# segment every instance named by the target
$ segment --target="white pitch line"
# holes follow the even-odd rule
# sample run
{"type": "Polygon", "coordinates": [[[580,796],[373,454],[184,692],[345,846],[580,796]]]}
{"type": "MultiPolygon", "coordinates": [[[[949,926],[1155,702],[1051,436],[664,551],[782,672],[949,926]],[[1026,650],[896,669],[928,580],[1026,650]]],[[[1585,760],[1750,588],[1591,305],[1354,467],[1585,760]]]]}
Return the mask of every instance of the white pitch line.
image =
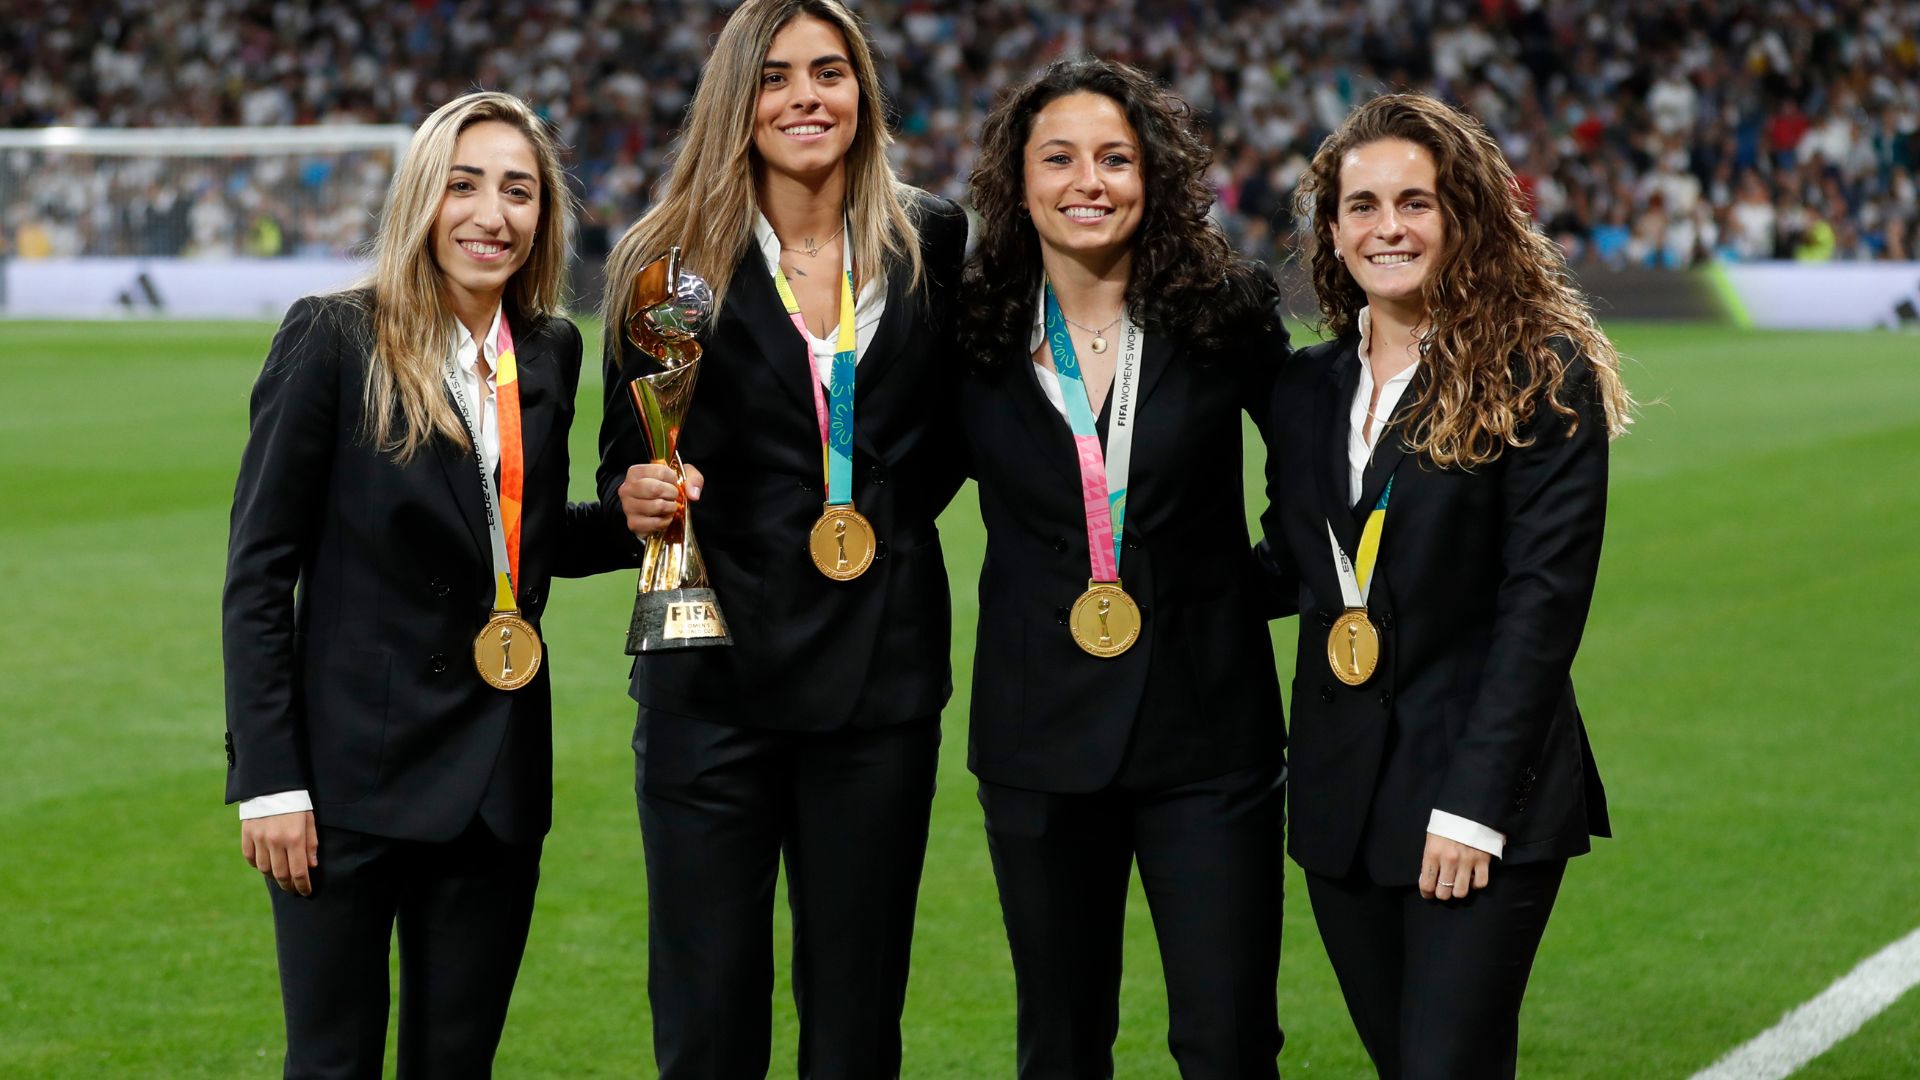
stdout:
{"type": "Polygon", "coordinates": [[[1776,1025],[1724,1056],[1712,1066],[1694,1075],[1690,1080],[1782,1080],[1852,1034],[1920,981],[1920,928],[1866,959],[1815,997],[1790,1011],[1776,1025]]]}

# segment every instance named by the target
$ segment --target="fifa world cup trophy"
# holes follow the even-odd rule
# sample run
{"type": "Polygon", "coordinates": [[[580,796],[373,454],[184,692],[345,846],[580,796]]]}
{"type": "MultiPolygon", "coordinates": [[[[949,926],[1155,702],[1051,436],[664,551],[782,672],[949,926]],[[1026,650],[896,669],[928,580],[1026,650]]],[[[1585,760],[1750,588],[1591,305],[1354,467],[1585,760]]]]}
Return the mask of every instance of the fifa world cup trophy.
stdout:
{"type": "Polygon", "coordinates": [[[693,396],[702,350],[695,338],[713,310],[712,292],[705,279],[680,269],[680,250],[677,246],[635,274],[625,331],[633,345],[656,362],[661,371],[631,380],[628,395],[655,463],[672,465],[682,487],[680,506],[667,526],[647,539],[625,651],[630,655],[732,643],[696,543],[684,491],[685,478],[678,452],[679,435],[693,396]]]}

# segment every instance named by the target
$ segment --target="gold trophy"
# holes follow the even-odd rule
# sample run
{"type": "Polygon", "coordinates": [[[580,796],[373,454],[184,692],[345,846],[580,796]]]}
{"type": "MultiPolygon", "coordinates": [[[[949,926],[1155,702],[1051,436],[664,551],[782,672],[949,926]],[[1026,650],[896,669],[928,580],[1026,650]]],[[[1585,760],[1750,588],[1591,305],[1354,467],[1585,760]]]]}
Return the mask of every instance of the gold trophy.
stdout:
{"type": "MultiPolygon", "coordinates": [[[[660,372],[631,380],[628,387],[631,402],[655,463],[672,465],[684,489],[685,478],[678,453],[679,435],[695,386],[702,350],[695,337],[712,312],[713,296],[707,281],[680,268],[680,247],[676,247],[635,274],[625,329],[632,344],[660,365],[660,372]]],[[[695,541],[683,489],[679,506],[668,525],[647,539],[625,651],[634,655],[687,648],[732,644],[695,541]]]]}

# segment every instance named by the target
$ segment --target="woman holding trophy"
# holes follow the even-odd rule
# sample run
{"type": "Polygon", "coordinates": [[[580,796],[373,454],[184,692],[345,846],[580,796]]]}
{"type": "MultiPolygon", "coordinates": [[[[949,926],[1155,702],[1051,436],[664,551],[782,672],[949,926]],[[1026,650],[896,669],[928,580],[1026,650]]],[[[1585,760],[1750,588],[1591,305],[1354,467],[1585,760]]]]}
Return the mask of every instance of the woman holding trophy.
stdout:
{"type": "Polygon", "coordinates": [[[240,803],[243,856],[269,880],[287,1028],[286,1077],[380,1077],[386,1041],[391,941],[398,925],[401,996],[397,1063],[401,1077],[488,1076],[528,931],[551,804],[549,673],[538,632],[549,580],[633,565],[635,544],[600,503],[567,504],[568,438],[581,355],[579,331],[560,311],[571,205],[557,150],[544,124],[518,97],[475,92],[440,107],[420,126],[394,179],[380,223],[370,281],[345,293],[302,298],[286,316],[253,391],[249,435],[236,484],[222,612],[227,704],[228,800],[240,803]]]}
{"type": "MultiPolygon", "coordinates": [[[[867,37],[837,0],[747,0],[718,35],[657,203],[609,256],[600,492],[641,536],[676,530],[674,544],[711,587],[730,645],[639,635],[630,691],[639,708],[633,743],[649,893],[649,990],[661,1076],[763,1076],[769,1060],[773,888],[783,852],[789,880],[802,1073],[826,1078],[893,1077],[900,1067],[899,1025],[939,742],[938,716],[950,692],[948,583],[934,521],[963,478],[949,417],[954,388],[947,300],[958,280],[966,227],[958,207],[898,183],[888,165],[885,108],[867,37]],[[662,296],[652,268],[663,256],[678,264],[666,292],[711,297],[713,321],[697,338],[700,374],[681,428],[655,387],[635,396],[633,385],[687,360],[658,349],[658,320],[640,309],[662,296]],[[644,426],[629,403],[647,396],[653,417],[644,426]]],[[[642,580],[642,590],[674,587],[674,581],[642,580]]]]}
{"type": "Polygon", "coordinates": [[[1164,962],[1170,1013],[1169,1045],[1184,1078],[1273,1078],[1281,1042],[1275,997],[1281,926],[1284,731],[1259,569],[1248,539],[1242,489],[1242,413],[1263,421],[1270,388],[1289,351],[1270,272],[1237,259],[1209,217],[1208,155],[1181,102],[1133,67],[1089,59],[1058,64],[1006,96],[985,122],[970,187],[982,234],[967,271],[963,348],[972,365],[961,394],[964,430],[988,534],[974,675],[970,750],[1017,978],[1019,1076],[1111,1076],[1128,876],[1137,860],[1164,962]]]}
{"type": "Polygon", "coordinates": [[[1292,711],[1292,856],[1304,870],[1315,916],[1356,1027],[1382,1078],[1493,1078],[1514,1076],[1519,1014],[1531,966],[1569,860],[1609,831],[1606,802],[1569,676],[1595,585],[1606,513],[1609,440],[1627,428],[1631,406],[1614,349],[1567,278],[1559,249],[1536,229],[1501,149],[1478,121],[1431,96],[1382,95],[1358,107],[1320,147],[1296,194],[1308,269],[1331,340],[1302,351],[1276,389],[1268,471],[1277,498],[1262,524],[1280,563],[1296,581],[1301,621],[1292,711]]]}

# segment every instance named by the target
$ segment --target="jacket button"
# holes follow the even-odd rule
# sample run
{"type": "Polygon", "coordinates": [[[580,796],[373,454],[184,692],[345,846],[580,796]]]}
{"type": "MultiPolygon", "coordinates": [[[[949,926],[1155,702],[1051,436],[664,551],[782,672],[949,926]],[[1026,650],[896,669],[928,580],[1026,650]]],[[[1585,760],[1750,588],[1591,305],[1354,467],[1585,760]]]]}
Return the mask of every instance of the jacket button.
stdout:
{"type": "Polygon", "coordinates": [[[448,667],[448,660],[445,654],[436,653],[430,658],[429,665],[430,671],[436,674],[442,673],[446,671],[448,667]]]}
{"type": "Polygon", "coordinates": [[[1383,690],[1379,695],[1379,702],[1382,708],[1390,708],[1392,701],[1392,695],[1390,691],[1383,690]]]}
{"type": "Polygon", "coordinates": [[[1331,628],[1334,622],[1334,617],[1332,613],[1328,611],[1323,610],[1316,613],[1316,617],[1319,624],[1322,628],[1331,628]]]}
{"type": "Polygon", "coordinates": [[[533,588],[526,591],[521,601],[526,606],[531,607],[535,607],[540,605],[542,597],[539,589],[533,588]]]}
{"type": "Polygon", "coordinates": [[[445,597],[449,595],[450,591],[450,586],[444,578],[435,577],[429,584],[429,588],[436,597],[445,597]]]}
{"type": "Polygon", "coordinates": [[[1060,625],[1066,625],[1069,623],[1070,613],[1068,608],[1062,607],[1055,610],[1055,618],[1060,625]]]}
{"type": "Polygon", "coordinates": [[[1137,540],[1129,538],[1124,541],[1124,548],[1127,550],[1132,550],[1136,551],[1140,549],[1140,545],[1137,540]]]}
{"type": "Polygon", "coordinates": [[[1065,553],[1069,550],[1069,545],[1066,539],[1057,535],[1052,541],[1053,548],[1056,552],[1065,553]]]}
{"type": "Polygon", "coordinates": [[[798,489],[804,492],[812,492],[815,486],[808,480],[803,478],[798,481],[798,489]]]}
{"type": "Polygon", "coordinates": [[[870,469],[869,476],[870,481],[874,484],[885,484],[888,475],[885,468],[881,466],[875,466],[870,469]]]}
{"type": "Polygon", "coordinates": [[[1336,697],[1335,692],[1331,685],[1323,684],[1320,688],[1320,697],[1324,703],[1331,704],[1335,701],[1336,697]]]}
{"type": "Polygon", "coordinates": [[[1382,631],[1392,631],[1394,624],[1393,614],[1389,613],[1383,613],[1380,617],[1380,627],[1382,631]]]}
{"type": "Polygon", "coordinates": [[[885,560],[888,556],[888,543],[884,540],[876,541],[874,559],[877,561],[885,560]]]}

